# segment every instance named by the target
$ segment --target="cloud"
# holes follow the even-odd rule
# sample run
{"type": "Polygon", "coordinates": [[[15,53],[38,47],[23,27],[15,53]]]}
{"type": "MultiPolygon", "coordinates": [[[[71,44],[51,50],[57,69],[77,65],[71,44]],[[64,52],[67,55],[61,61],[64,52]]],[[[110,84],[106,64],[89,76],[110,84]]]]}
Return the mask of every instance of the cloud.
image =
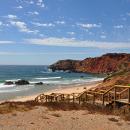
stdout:
{"type": "Polygon", "coordinates": [[[13,41],[0,41],[0,44],[12,44],[16,42],[13,41]]]}
{"type": "Polygon", "coordinates": [[[26,43],[38,45],[42,45],[55,46],[59,46],[74,47],[87,47],[102,48],[108,49],[119,48],[130,48],[130,43],[120,42],[103,42],[93,41],[81,40],[77,40],[73,38],[61,38],[49,37],[51,38],[39,39],[26,39],[24,40],[26,43]]]}
{"type": "Polygon", "coordinates": [[[3,24],[2,20],[1,22],[0,20],[0,26],[4,25],[3,24]]]}
{"type": "Polygon", "coordinates": [[[20,32],[31,33],[37,34],[39,31],[37,30],[32,30],[28,28],[26,23],[22,21],[20,21],[16,15],[8,14],[10,15],[4,16],[9,19],[8,22],[9,23],[8,26],[11,26],[9,25],[16,27],[20,32]]]}
{"type": "Polygon", "coordinates": [[[43,0],[37,0],[37,3],[36,4],[41,7],[44,8],[45,6],[43,2],[43,0]]]}
{"type": "Polygon", "coordinates": [[[20,4],[17,8],[16,6],[17,9],[22,9],[23,8],[20,4]]]}
{"type": "Polygon", "coordinates": [[[39,15],[39,12],[35,11],[33,12],[28,12],[29,15],[39,15]]]}
{"type": "Polygon", "coordinates": [[[52,23],[42,23],[36,22],[32,22],[33,25],[40,27],[53,27],[56,26],[52,23]]]}
{"type": "Polygon", "coordinates": [[[105,39],[106,37],[106,35],[101,35],[100,38],[105,39]]]}
{"type": "Polygon", "coordinates": [[[113,27],[116,29],[121,29],[125,26],[121,25],[117,25],[113,27]]]}
{"type": "Polygon", "coordinates": [[[31,52],[0,52],[0,55],[74,55],[85,54],[89,54],[86,52],[42,52],[38,53],[40,52],[35,53],[31,52]]]}
{"type": "Polygon", "coordinates": [[[21,21],[10,21],[10,24],[16,27],[17,27],[20,32],[32,33],[36,33],[34,34],[38,33],[38,30],[31,30],[27,27],[26,23],[25,23],[21,21]]]}
{"type": "Polygon", "coordinates": [[[85,23],[87,24],[81,23],[77,23],[77,25],[83,28],[87,29],[96,28],[100,28],[101,26],[101,24],[95,24],[85,23]]]}
{"type": "Polygon", "coordinates": [[[59,24],[65,24],[65,21],[57,21],[54,23],[59,24]]]}
{"type": "Polygon", "coordinates": [[[76,34],[74,33],[76,32],[67,32],[67,34],[72,35],[76,34]]]}
{"type": "Polygon", "coordinates": [[[6,16],[4,16],[10,19],[17,19],[17,16],[15,15],[10,14],[6,16]]]}
{"type": "Polygon", "coordinates": [[[127,13],[128,16],[130,16],[130,13],[127,13]]]}

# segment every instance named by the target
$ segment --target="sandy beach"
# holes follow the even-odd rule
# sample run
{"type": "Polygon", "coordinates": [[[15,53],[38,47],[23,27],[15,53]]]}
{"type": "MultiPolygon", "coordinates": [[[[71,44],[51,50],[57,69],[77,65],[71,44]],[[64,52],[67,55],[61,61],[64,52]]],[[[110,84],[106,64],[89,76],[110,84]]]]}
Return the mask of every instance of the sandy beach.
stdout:
{"type": "MultiPolygon", "coordinates": [[[[101,114],[94,112],[94,113],[90,111],[86,110],[52,110],[45,106],[34,106],[32,109],[28,108],[27,111],[24,107],[22,104],[20,110],[17,110],[18,106],[14,108],[17,108],[11,112],[2,114],[0,114],[0,130],[116,130],[129,130],[130,128],[130,123],[129,121],[125,121],[118,116],[101,114]]],[[[73,87],[71,86],[68,88],[64,88],[53,90],[45,93],[48,94],[55,92],[66,93],[81,92],[85,90],[86,85],[79,85],[81,86],[77,86],[73,87]]],[[[34,95],[32,96],[19,98],[11,101],[21,101],[23,102],[28,100],[32,100],[38,95],[34,95]]],[[[96,83],[88,84],[87,89],[88,89],[96,87],[99,83],[100,82],[96,83]]],[[[9,106],[6,103],[7,107],[9,106]]]]}
{"type": "MultiPolygon", "coordinates": [[[[88,84],[89,83],[84,84],[72,85],[70,85],[66,87],[62,87],[52,90],[46,92],[42,92],[38,94],[29,96],[17,97],[19,98],[8,100],[9,101],[24,101],[22,102],[29,100],[33,100],[40,94],[44,93],[44,94],[59,93],[69,94],[74,93],[80,93],[86,90],[94,88],[102,82],[100,81],[95,81],[97,82],[93,82],[88,84]]],[[[6,101],[1,101],[4,102],[6,101]]]]}

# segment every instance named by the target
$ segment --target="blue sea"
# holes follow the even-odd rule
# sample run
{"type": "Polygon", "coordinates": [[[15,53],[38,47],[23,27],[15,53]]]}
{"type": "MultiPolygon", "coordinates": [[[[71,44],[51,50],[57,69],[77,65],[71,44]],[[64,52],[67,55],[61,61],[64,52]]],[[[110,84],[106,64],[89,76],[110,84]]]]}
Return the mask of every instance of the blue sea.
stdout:
{"type": "Polygon", "coordinates": [[[49,90],[55,89],[63,87],[67,87],[70,85],[78,85],[86,83],[90,83],[94,81],[98,81],[102,80],[104,76],[102,75],[91,74],[81,73],[73,73],[60,71],[52,72],[49,68],[48,70],[48,66],[23,66],[7,65],[3,65],[5,66],[0,66],[0,100],[6,100],[11,99],[18,98],[22,96],[27,96],[36,94],[43,93],[49,90]],[[5,82],[8,81],[12,81],[14,82],[21,79],[27,80],[31,83],[28,85],[23,85],[19,86],[14,84],[12,85],[5,85],[5,82]],[[43,82],[43,85],[36,85],[34,84],[38,82],[43,82]]]}

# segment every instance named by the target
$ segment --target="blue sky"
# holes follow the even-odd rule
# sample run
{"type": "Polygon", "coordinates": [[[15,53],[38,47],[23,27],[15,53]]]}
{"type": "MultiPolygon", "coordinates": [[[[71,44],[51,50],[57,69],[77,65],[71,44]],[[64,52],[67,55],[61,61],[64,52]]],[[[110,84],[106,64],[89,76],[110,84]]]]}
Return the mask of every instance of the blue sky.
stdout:
{"type": "Polygon", "coordinates": [[[0,64],[11,64],[38,65],[51,64],[56,61],[62,59],[83,59],[89,57],[99,56],[105,53],[115,52],[119,52],[130,53],[130,0],[0,0],[0,64]]]}

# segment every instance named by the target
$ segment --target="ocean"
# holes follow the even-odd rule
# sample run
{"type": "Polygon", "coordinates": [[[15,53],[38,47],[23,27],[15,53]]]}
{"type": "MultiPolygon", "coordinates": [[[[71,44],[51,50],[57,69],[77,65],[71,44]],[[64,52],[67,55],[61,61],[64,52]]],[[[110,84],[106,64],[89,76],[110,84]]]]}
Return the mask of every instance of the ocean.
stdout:
{"type": "Polygon", "coordinates": [[[102,75],[91,74],[81,73],[76,73],[70,72],[72,73],[60,71],[52,72],[49,68],[48,70],[48,66],[25,66],[7,65],[3,65],[5,66],[0,66],[0,100],[6,100],[18,98],[24,96],[28,96],[40,93],[43,93],[49,90],[56,89],[63,87],[67,87],[70,85],[78,85],[86,83],[90,83],[94,81],[98,81],[102,80],[104,76],[102,75]],[[14,85],[16,84],[10,85],[5,85],[5,82],[8,81],[12,81],[14,82],[19,80],[22,79],[27,80],[31,83],[28,85],[14,85]],[[43,85],[35,85],[35,83],[39,83],[37,82],[43,82],[43,85]]]}

